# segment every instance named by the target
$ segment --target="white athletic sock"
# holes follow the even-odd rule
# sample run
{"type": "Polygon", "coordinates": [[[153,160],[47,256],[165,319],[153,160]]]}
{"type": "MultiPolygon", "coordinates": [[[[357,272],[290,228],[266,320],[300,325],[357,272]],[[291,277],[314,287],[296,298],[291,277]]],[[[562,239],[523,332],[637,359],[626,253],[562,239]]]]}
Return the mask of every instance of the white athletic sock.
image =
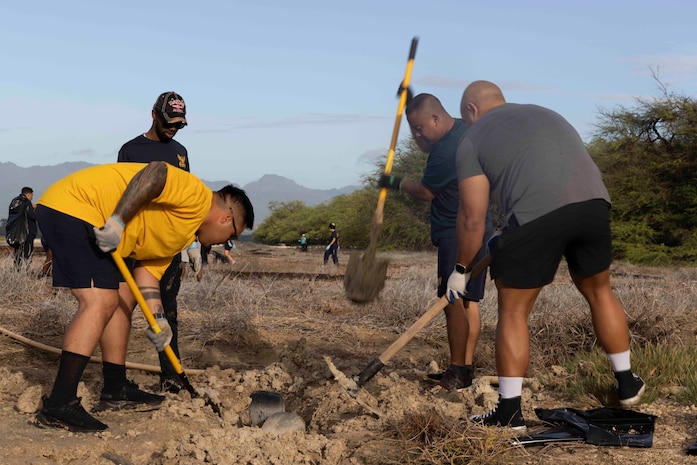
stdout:
{"type": "Polygon", "coordinates": [[[630,350],[619,353],[612,354],[608,354],[609,359],[612,367],[613,372],[619,372],[631,370],[630,354],[630,350]]]}
{"type": "Polygon", "coordinates": [[[498,391],[501,397],[505,399],[517,397],[521,397],[522,391],[523,377],[503,377],[499,376],[498,379],[499,383],[499,387],[498,391]]]}

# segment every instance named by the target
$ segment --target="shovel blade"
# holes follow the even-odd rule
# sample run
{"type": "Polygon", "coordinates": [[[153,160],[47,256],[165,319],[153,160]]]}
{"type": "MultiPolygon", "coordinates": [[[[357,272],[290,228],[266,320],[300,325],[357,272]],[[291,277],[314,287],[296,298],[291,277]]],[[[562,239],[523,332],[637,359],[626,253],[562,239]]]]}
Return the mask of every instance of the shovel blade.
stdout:
{"type": "Polygon", "coordinates": [[[344,278],[344,287],[347,297],[352,301],[356,303],[366,303],[375,300],[384,287],[389,260],[382,258],[367,253],[362,255],[353,252],[350,256],[344,278]]]}
{"type": "Polygon", "coordinates": [[[385,365],[379,358],[375,358],[362,371],[358,374],[356,383],[359,387],[362,386],[375,376],[385,365]]]}

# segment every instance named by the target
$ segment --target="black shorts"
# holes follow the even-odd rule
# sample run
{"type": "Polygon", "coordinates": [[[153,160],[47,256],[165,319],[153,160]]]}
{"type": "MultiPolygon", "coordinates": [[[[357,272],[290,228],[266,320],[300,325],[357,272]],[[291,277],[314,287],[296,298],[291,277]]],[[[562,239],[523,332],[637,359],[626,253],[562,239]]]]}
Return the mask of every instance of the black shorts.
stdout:
{"type": "Polygon", "coordinates": [[[570,271],[581,277],[590,276],[609,268],[612,259],[611,235],[609,214],[610,204],[601,198],[564,206],[520,227],[513,224],[505,228],[492,257],[491,270],[491,279],[500,279],[506,286],[529,289],[541,287],[552,282],[557,271],[561,258],[565,257],[570,271]]]}
{"type": "Polygon", "coordinates": [[[118,289],[120,272],[110,255],[101,251],[95,243],[93,226],[81,220],[39,204],[36,210],[36,216],[42,232],[53,253],[53,286],[58,287],[65,287],[74,289],[87,288],[118,289]]]}
{"type": "MultiPolygon", "coordinates": [[[[458,241],[456,237],[450,238],[442,238],[437,240],[438,254],[438,297],[445,295],[447,288],[447,281],[455,266],[457,259],[458,241]]],[[[467,291],[463,299],[470,301],[478,302],[484,297],[484,293],[486,281],[486,269],[480,275],[470,280],[467,286],[467,291]]],[[[483,247],[478,254],[476,259],[477,263],[485,254],[485,248],[483,247]]]]}

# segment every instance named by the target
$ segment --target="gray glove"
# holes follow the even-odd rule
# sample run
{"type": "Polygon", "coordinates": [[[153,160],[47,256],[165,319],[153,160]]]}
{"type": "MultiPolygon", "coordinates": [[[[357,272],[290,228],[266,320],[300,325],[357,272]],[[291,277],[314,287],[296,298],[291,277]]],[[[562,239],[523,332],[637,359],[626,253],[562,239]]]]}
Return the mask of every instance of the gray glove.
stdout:
{"type": "Polygon", "coordinates": [[[327,245],[325,249],[326,250],[328,251],[329,249],[330,251],[331,245],[327,245]]]}
{"type": "Polygon", "coordinates": [[[107,220],[104,226],[100,228],[94,228],[97,246],[104,252],[109,253],[116,250],[120,242],[125,225],[116,215],[112,215],[107,220]]]}
{"type": "Polygon", "coordinates": [[[171,342],[173,335],[172,330],[168,321],[163,314],[155,315],[157,323],[161,330],[157,335],[151,328],[147,328],[146,335],[148,338],[155,346],[158,352],[162,352],[171,342]]]}

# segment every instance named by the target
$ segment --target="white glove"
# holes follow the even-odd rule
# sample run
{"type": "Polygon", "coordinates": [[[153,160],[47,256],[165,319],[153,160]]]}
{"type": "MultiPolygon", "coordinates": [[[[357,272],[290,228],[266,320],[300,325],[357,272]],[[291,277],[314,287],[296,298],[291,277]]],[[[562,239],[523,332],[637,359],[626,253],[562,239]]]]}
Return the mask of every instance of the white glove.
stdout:
{"type": "Polygon", "coordinates": [[[156,321],[161,330],[157,335],[151,328],[147,328],[146,335],[148,338],[155,346],[158,352],[162,352],[166,346],[170,345],[173,335],[172,330],[168,321],[165,316],[160,314],[161,315],[156,315],[156,321]]]}
{"type": "Polygon", "coordinates": [[[94,227],[95,236],[97,245],[103,252],[108,253],[116,250],[120,242],[125,225],[116,215],[112,215],[107,220],[104,226],[100,228],[94,227]]]}
{"type": "Polygon", "coordinates": [[[187,253],[190,260],[193,264],[196,260],[201,260],[201,252],[200,248],[196,247],[197,248],[191,248],[187,249],[187,253]]]}
{"type": "Polygon", "coordinates": [[[329,251],[327,250],[330,250],[331,245],[327,245],[325,249],[325,250],[329,251]]]}
{"type": "Polygon", "coordinates": [[[454,304],[455,300],[463,297],[466,292],[466,287],[472,272],[464,273],[458,272],[456,267],[448,278],[447,285],[446,296],[451,304],[454,304]]]}

